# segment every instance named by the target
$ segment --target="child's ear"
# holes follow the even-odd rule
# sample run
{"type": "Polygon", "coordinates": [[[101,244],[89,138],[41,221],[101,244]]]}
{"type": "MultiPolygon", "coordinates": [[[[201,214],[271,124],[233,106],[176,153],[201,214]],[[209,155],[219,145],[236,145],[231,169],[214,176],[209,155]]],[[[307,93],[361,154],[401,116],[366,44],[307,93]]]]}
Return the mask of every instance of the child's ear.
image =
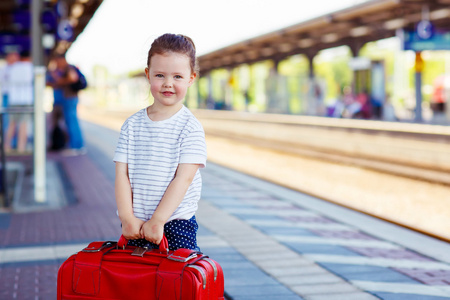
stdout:
{"type": "Polygon", "coordinates": [[[190,87],[194,82],[197,75],[196,73],[192,73],[190,77],[189,84],[190,87]]]}
{"type": "Polygon", "coordinates": [[[149,80],[149,69],[147,66],[145,69],[145,74],[147,79],[149,80]]]}

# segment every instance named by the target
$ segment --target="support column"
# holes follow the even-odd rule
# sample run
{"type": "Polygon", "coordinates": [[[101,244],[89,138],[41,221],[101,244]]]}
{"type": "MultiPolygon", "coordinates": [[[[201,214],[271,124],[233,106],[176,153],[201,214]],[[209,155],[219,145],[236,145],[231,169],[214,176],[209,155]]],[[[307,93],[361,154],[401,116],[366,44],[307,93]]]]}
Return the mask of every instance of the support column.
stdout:
{"type": "Polygon", "coordinates": [[[268,99],[267,108],[267,112],[276,113],[286,113],[286,109],[284,101],[279,93],[279,87],[281,84],[281,80],[278,71],[278,67],[280,60],[273,60],[274,66],[270,69],[269,73],[267,87],[266,85],[268,99]]]}
{"type": "Polygon", "coordinates": [[[314,69],[313,62],[314,56],[315,58],[316,53],[307,53],[306,56],[308,60],[309,64],[308,80],[308,85],[307,106],[305,111],[307,115],[316,115],[321,114],[321,109],[323,105],[322,100],[322,90],[319,84],[316,79],[314,69]]]}
{"type": "Polygon", "coordinates": [[[234,80],[231,68],[227,68],[227,81],[225,85],[224,97],[224,101],[225,109],[228,110],[232,110],[233,104],[232,106],[233,94],[233,88],[234,80]]]}
{"type": "Polygon", "coordinates": [[[212,76],[210,71],[207,76],[208,86],[208,93],[206,101],[206,105],[208,109],[214,109],[215,107],[215,102],[213,98],[212,85],[213,85],[212,80],[212,76]]]}
{"type": "Polygon", "coordinates": [[[46,145],[45,114],[43,106],[43,102],[45,86],[45,75],[46,69],[44,65],[44,55],[42,41],[42,27],[41,23],[42,7],[43,1],[39,0],[32,0],[32,20],[31,24],[32,42],[32,59],[34,67],[34,152],[34,197],[36,202],[42,203],[47,201],[46,196],[46,145]]]}
{"type": "Polygon", "coordinates": [[[364,44],[361,42],[354,42],[351,44],[347,46],[350,48],[350,49],[352,53],[353,58],[354,57],[358,57],[360,49],[361,49],[364,44]]]}
{"type": "Polygon", "coordinates": [[[450,120],[450,86],[446,86],[446,79],[447,81],[449,77],[450,79],[450,53],[447,53],[445,57],[445,67],[443,91],[444,105],[444,119],[443,121],[447,124],[450,120]]]}
{"type": "MultiPolygon", "coordinates": [[[[360,50],[364,44],[361,42],[355,42],[351,44],[349,46],[352,54],[352,58],[358,58],[360,50]]],[[[357,71],[356,68],[353,72],[353,80],[351,88],[352,88],[352,92],[354,92],[356,83],[355,81],[357,76],[357,71]]],[[[370,67],[369,68],[370,70],[370,67]]]]}
{"type": "Polygon", "coordinates": [[[43,7],[43,2],[45,1],[39,0],[32,0],[31,13],[31,31],[30,29],[31,34],[32,50],[31,55],[32,53],[32,59],[34,66],[44,66],[44,55],[42,41],[42,36],[43,34],[41,22],[41,18],[43,7]]]}
{"type": "Polygon", "coordinates": [[[422,122],[422,93],[421,89],[422,85],[422,72],[424,64],[420,51],[418,51],[417,53],[416,51],[415,66],[415,93],[416,97],[415,118],[415,122],[422,122]]]}

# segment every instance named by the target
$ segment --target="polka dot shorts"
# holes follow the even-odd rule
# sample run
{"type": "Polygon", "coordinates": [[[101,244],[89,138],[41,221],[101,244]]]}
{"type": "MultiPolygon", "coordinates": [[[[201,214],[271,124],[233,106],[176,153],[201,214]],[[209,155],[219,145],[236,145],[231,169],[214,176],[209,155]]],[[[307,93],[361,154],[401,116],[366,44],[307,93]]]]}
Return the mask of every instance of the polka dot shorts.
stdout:
{"type": "MultiPolygon", "coordinates": [[[[200,251],[199,247],[197,246],[196,233],[197,235],[198,225],[194,215],[191,219],[187,220],[180,220],[176,219],[169,222],[164,225],[164,232],[169,244],[169,250],[175,250],[179,248],[185,248],[193,250],[200,251]]],[[[138,239],[136,240],[129,240],[128,245],[133,246],[142,247],[150,249],[158,249],[159,246],[144,239],[138,239]]]]}

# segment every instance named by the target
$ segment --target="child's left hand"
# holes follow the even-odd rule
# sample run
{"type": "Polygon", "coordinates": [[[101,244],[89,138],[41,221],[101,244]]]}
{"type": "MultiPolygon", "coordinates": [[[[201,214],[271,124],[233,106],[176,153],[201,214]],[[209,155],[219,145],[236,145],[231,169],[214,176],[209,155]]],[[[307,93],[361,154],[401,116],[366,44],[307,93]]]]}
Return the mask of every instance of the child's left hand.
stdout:
{"type": "Polygon", "coordinates": [[[148,241],[155,244],[159,245],[163,237],[164,227],[164,222],[157,221],[152,218],[153,219],[151,219],[144,223],[141,229],[141,235],[148,241]]]}

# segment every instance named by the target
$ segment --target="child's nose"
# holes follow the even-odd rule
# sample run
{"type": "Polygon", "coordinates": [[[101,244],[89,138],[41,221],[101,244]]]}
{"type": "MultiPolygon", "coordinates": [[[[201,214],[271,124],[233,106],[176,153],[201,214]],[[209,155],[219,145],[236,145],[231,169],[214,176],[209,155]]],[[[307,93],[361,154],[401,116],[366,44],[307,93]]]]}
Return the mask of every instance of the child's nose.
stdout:
{"type": "Polygon", "coordinates": [[[171,87],[172,85],[172,80],[171,82],[170,78],[166,78],[166,80],[164,82],[164,87],[171,87]]]}

